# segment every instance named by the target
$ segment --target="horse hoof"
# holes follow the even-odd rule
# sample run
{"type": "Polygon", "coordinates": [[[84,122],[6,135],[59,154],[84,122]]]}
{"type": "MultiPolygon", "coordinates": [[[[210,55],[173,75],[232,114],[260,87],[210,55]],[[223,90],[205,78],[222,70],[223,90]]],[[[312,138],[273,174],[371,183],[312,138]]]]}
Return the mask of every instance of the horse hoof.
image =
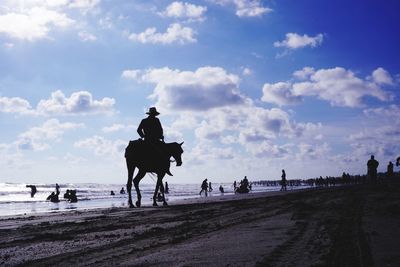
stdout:
{"type": "Polygon", "coordinates": [[[129,204],[129,208],[134,208],[136,207],[132,204],[129,204]]]}
{"type": "Polygon", "coordinates": [[[164,201],[163,206],[168,206],[167,202],[165,202],[164,201]]]}
{"type": "Polygon", "coordinates": [[[141,203],[138,201],[136,201],[136,206],[139,207],[141,206],[141,203]]]}
{"type": "Polygon", "coordinates": [[[153,202],[153,206],[156,207],[159,205],[155,202],[153,202]]]}

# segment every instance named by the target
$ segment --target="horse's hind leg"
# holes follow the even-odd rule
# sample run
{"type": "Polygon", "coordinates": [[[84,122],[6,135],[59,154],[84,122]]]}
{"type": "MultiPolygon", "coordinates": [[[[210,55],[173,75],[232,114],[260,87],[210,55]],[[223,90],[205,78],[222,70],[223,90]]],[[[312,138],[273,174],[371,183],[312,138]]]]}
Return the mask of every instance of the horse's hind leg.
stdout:
{"type": "Polygon", "coordinates": [[[163,204],[164,206],[168,206],[168,205],[165,199],[165,191],[164,186],[162,182],[162,178],[159,180],[161,181],[160,184],[160,190],[162,194],[163,200],[163,204]]]}
{"type": "Polygon", "coordinates": [[[157,196],[159,188],[160,188],[160,183],[158,178],[157,181],[155,191],[153,197],[153,206],[158,206],[157,202],[156,201],[157,196]]]}
{"type": "Polygon", "coordinates": [[[128,192],[128,204],[130,208],[133,208],[134,206],[132,202],[131,192],[132,186],[132,180],[135,168],[134,164],[132,164],[127,158],[126,160],[128,172],[127,190],[128,192]]]}
{"type": "Polygon", "coordinates": [[[139,183],[141,179],[145,176],[146,173],[141,171],[140,172],[140,168],[138,173],[133,180],[133,181],[137,195],[137,197],[136,206],[139,207],[141,206],[141,195],[139,187],[139,183]]]}

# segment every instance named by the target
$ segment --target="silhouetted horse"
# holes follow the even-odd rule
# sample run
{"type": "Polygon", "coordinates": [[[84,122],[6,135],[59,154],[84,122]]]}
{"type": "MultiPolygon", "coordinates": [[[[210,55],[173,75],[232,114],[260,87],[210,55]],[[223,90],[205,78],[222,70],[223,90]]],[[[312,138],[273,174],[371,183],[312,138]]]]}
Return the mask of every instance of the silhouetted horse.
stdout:
{"type": "Polygon", "coordinates": [[[183,142],[179,144],[175,142],[173,143],[160,143],[160,146],[144,141],[140,140],[130,141],[125,151],[125,156],[127,165],[128,173],[127,189],[129,194],[128,203],[130,207],[134,207],[131,196],[132,180],[135,168],[136,166],[139,170],[133,181],[137,195],[136,207],[141,207],[141,195],[139,185],[140,180],[149,172],[157,174],[157,182],[153,198],[153,206],[157,206],[156,200],[158,191],[160,187],[163,198],[163,204],[167,206],[167,202],[165,201],[164,188],[162,180],[166,173],[172,176],[169,171],[170,165],[170,157],[174,158],[177,166],[182,166],[182,161],[181,156],[183,152],[182,147],[183,142]]]}

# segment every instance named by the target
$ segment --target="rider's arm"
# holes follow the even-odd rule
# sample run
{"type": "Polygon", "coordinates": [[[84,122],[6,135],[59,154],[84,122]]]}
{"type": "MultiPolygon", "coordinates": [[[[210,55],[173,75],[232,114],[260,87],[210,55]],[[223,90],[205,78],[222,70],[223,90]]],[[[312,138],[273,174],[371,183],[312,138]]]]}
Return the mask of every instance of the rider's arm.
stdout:
{"type": "Polygon", "coordinates": [[[144,136],[143,129],[143,120],[142,120],[137,129],[137,132],[141,138],[144,138],[145,134],[144,136]]]}

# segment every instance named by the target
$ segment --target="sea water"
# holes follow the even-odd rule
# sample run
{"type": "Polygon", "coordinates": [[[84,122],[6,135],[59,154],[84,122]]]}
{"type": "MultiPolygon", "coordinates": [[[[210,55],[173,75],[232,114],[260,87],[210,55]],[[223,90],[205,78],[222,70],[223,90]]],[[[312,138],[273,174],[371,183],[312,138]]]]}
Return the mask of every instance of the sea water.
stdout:
{"type": "MultiPolygon", "coordinates": [[[[0,216],[6,216],[22,214],[32,214],[37,213],[100,208],[121,207],[127,207],[128,196],[126,190],[126,185],[117,184],[79,183],[75,184],[69,183],[59,183],[60,188],[59,203],[53,203],[45,199],[52,193],[56,191],[55,184],[34,184],[37,188],[37,192],[32,199],[30,194],[31,189],[26,187],[26,183],[0,183],[0,216]],[[72,189],[77,191],[78,203],[71,203],[62,198],[67,189],[72,189]],[[121,187],[125,189],[126,194],[120,194],[121,187]],[[111,191],[114,191],[115,195],[111,195],[111,191]]],[[[205,197],[199,195],[200,189],[200,184],[169,184],[169,194],[166,194],[166,200],[171,201],[187,199],[199,197],[205,197]]],[[[155,188],[155,183],[153,184],[140,184],[140,188],[142,196],[142,205],[151,206],[153,196],[155,188]]],[[[232,183],[213,183],[213,191],[207,194],[215,196],[221,195],[219,188],[220,184],[224,187],[225,195],[234,194],[232,183]]],[[[270,187],[253,185],[252,192],[278,191],[280,187],[270,187]]],[[[133,204],[136,200],[136,193],[133,186],[132,192],[133,204]]]]}

